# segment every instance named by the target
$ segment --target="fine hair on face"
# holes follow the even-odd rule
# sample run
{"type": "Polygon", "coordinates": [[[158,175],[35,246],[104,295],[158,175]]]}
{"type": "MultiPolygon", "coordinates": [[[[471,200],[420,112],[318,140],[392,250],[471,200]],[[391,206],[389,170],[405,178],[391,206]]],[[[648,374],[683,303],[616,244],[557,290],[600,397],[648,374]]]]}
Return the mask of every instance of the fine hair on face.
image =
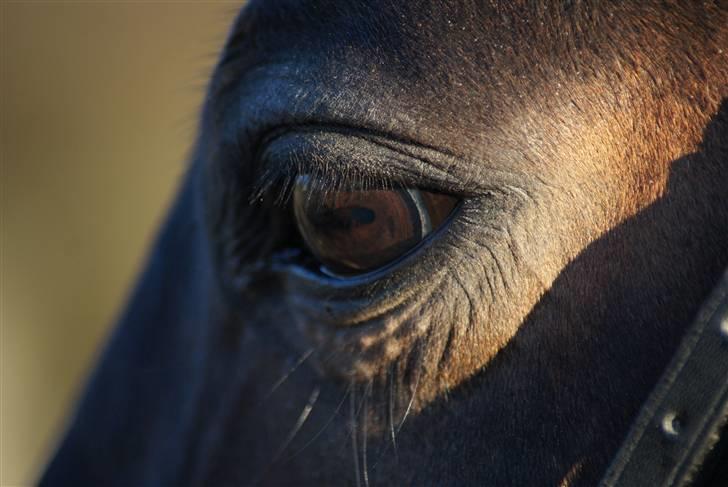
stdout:
{"type": "Polygon", "coordinates": [[[594,485],[599,482],[696,314],[728,265],[728,10],[723,2],[449,2],[251,1],[235,20],[210,83],[189,170],[128,307],[95,372],[66,437],[40,485],[594,485]]]}

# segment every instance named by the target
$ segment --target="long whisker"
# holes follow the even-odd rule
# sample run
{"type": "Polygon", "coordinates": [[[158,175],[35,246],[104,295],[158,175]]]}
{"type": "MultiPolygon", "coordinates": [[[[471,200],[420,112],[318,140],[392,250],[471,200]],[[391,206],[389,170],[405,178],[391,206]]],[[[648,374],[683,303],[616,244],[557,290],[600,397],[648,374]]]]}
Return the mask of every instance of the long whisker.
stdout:
{"type": "Polygon", "coordinates": [[[412,393],[406,409],[398,426],[396,430],[397,434],[399,434],[412,408],[416,395],[420,380],[420,379],[423,374],[421,373],[418,373],[414,384],[412,393]]]}
{"type": "Polygon", "coordinates": [[[389,387],[388,418],[390,433],[391,442],[395,456],[395,461],[398,462],[398,454],[396,440],[396,435],[394,425],[394,407],[395,393],[396,381],[395,376],[393,371],[393,367],[391,367],[389,377],[389,387]]]}
{"type": "Polygon", "coordinates": [[[365,394],[363,402],[362,423],[362,456],[363,476],[365,487],[369,487],[368,469],[367,462],[367,445],[368,437],[367,428],[368,406],[369,397],[371,394],[372,386],[372,382],[369,382],[365,391],[365,394]]]}
{"type": "Polygon", "coordinates": [[[377,457],[372,467],[372,471],[376,471],[379,464],[389,450],[390,447],[393,448],[395,459],[395,463],[398,463],[398,456],[396,440],[395,423],[395,393],[396,379],[394,373],[394,365],[391,365],[387,379],[388,398],[387,419],[390,439],[390,443],[382,442],[377,457]]]}
{"type": "MultiPolygon", "coordinates": [[[[394,449],[395,455],[395,461],[398,461],[396,441],[396,437],[401,431],[408,416],[412,409],[419,385],[423,372],[420,370],[417,374],[412,390],[412,393],[406,409],[397,427],[394,427],[394,395],[393,388],[397,384],[395,374],[391,373],[392,381],[390,385],[389,413],[390,431],[391,443],[394,449]]],[[[377,459],[374,463],[372,470],[375,470],[389,449],[389,444],[385,444],[381,449],[377,459]]],[[[432,335],[430,334],[424,347],[428,348],[432,335]]]]}
{"type": "MultiPolygon", "coordinates": [[[[415,381],[411,398],[399,424],[395,430],[394,425],[394,420],[393,415],[390,421],[390,434],[395,454],[395,461],[398,461],[396,445],[395,440],[395,436],[399,434],[412,408],[416,394],[417,389],[419,384],[419,380],[422,374],[419,373],[415,381]]],[[[375,470],[388,451],[389,445],[387,443],[381,450],[376,461],[373,465],[372,470],[375,470]]],[[[390,401],[390,415],[392,415],[392,405],[390,401]]]]}
{"type": "Polygon", "coordinates": [[[354,470],[357,487],[360,487],[360,477],[359,460],[357,440],[357,417],[358,413],[356,408],[355,385],[351,384],[352,392],[350,396],[350,420],[352,449],[354,464],[354,470]]]}
{"type": "Polygon", "coordinates": [[[271,465],[275,463],[289,445],[308,418],[320,394],[320,388],[316,387],[312,392],[306,404],[300,414],[296,422],[274,456],[271,465]]]}
{"type": "MultiPolygon", "coordinates": [[[[422,367],[418,370],[411,396],[404,414],[399,425],[397,429],[397,435],[400,432],[411,410],[415,400],[420,380],[426,371],[422,367]]],[[[423,354],[429,349],[434,333],[431,327],[424,344],[420,348],[423,354]]]]}
{"type": "Polygon", "coordinates": [[[326,429],[337,416],[343,405],[345,401],[351,392],[350,388],[347,389],[334,411],[330,417],[317,433],[309,440],[298,450],[285,459],[287,461],[295,457],[301,453],[309,446],[317,440],[323,433],[326,429]]]}
{"type": "Polygon", "coordinates": [[[266,401],[304,362],[311,356],[315,349],[311,348],[312,349],[308,349],[284,375],[274,383],[270,390],[264,395],[260,402],[262,403],[266,401]]]}
{"type": "Polygon", "coordinates": [[[399,424],[397,428],[397,435],[400,432],[411,410],[415,397],[417,388],[419,383],[420,376],[419,373],[415,382],[412,395],[405,411],[399,424]]]}
{"type": "Polygon", "coordinates": [[[320,394],[320,387],[316,386],[312,392],[306,404],[302,410],[296,422],[270,461],[265,468],[261,470],[257,478],[252,483],[252,485],[256,485],[263,479],[285,451],[308,418],[320,394]]]}

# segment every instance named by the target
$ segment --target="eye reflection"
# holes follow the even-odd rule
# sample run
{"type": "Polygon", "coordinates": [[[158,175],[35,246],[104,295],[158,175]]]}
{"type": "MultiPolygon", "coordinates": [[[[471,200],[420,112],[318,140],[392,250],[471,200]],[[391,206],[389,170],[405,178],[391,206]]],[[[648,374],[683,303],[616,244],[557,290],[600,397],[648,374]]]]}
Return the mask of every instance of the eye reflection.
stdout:
{"type": "Polygon", "coordinates": [[[311,185],[309,177],[303,174],[296,179],[293,197],[294,212],[298,228],[309,250],[324,266],[323,270],[337,275],[348,276],[364,273],[381,267],[395,260],[419,244],[427,235],[440,226],[454,209],[458,200],[452,196],[425,191],[414,188],[327,191],[323,192],[311,185]]]}

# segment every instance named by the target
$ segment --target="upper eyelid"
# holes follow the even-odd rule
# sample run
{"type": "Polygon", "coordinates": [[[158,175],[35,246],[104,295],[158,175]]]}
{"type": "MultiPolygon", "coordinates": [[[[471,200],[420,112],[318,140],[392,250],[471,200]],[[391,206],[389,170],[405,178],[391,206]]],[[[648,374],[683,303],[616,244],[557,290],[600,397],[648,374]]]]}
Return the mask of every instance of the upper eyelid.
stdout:
{"type": "Polygon", "coordinates": [[[263,137],[256,158],[255,199],[263,195],[274,183],[283,180],[290,182],[299,173],[315,173],[322,181],[322,185],[342,185],[363,180],[380,185],[406,185],[450,193],[463,197],[474,196],[486,189],[474,186],[465,173],[460,170],[457,158],[432,148],[354,129],[314,125],[284,127],[270,132],[263,137]]]}

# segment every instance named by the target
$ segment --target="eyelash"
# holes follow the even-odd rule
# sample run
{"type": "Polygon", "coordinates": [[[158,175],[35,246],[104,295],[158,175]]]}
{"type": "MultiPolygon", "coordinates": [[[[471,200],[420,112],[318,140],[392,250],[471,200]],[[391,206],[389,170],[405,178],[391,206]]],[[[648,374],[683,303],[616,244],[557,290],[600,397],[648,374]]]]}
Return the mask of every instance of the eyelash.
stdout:
{"type": "Polygon", "coordinates": [[[389,175],[375,175],[347,166],[334,167],[330,162],[313,160],[303,164],[299,160],[298,164],[282,166],[274,164],[265,164],[266,169],[258,175],[251,191],[250,203],[252,204],[265,198],[270,198],[276,205],[281,206],[287,205],[291,198],[295,181],[299,175],[309,175],[313,185],[313,190],[320,194],[322,199],[336,192],[355,189],[361,190],[382,189],[392,189],[406,187],[404,183],[389,175]]]}
{"type": "Polygon", "coordinates": [[[314,188],[321,197],[327,197],[333,192],[351,190],[417,188],[422,190],[451,195],[463,198],[477,196],[477,192],[463,189],[462,182],[467,176],[450,173],[454,156],[409,142],[393,140],[379,134],[344,127],[314,126],[303,125],[292,127],[279,127],[261,136],[253,155],[253,177],[247,193],[251,204],[266,198],[278,205],[283,205],[290,200],[293,184],[298,175],[308,175],[315,184],[314,188]]]}

